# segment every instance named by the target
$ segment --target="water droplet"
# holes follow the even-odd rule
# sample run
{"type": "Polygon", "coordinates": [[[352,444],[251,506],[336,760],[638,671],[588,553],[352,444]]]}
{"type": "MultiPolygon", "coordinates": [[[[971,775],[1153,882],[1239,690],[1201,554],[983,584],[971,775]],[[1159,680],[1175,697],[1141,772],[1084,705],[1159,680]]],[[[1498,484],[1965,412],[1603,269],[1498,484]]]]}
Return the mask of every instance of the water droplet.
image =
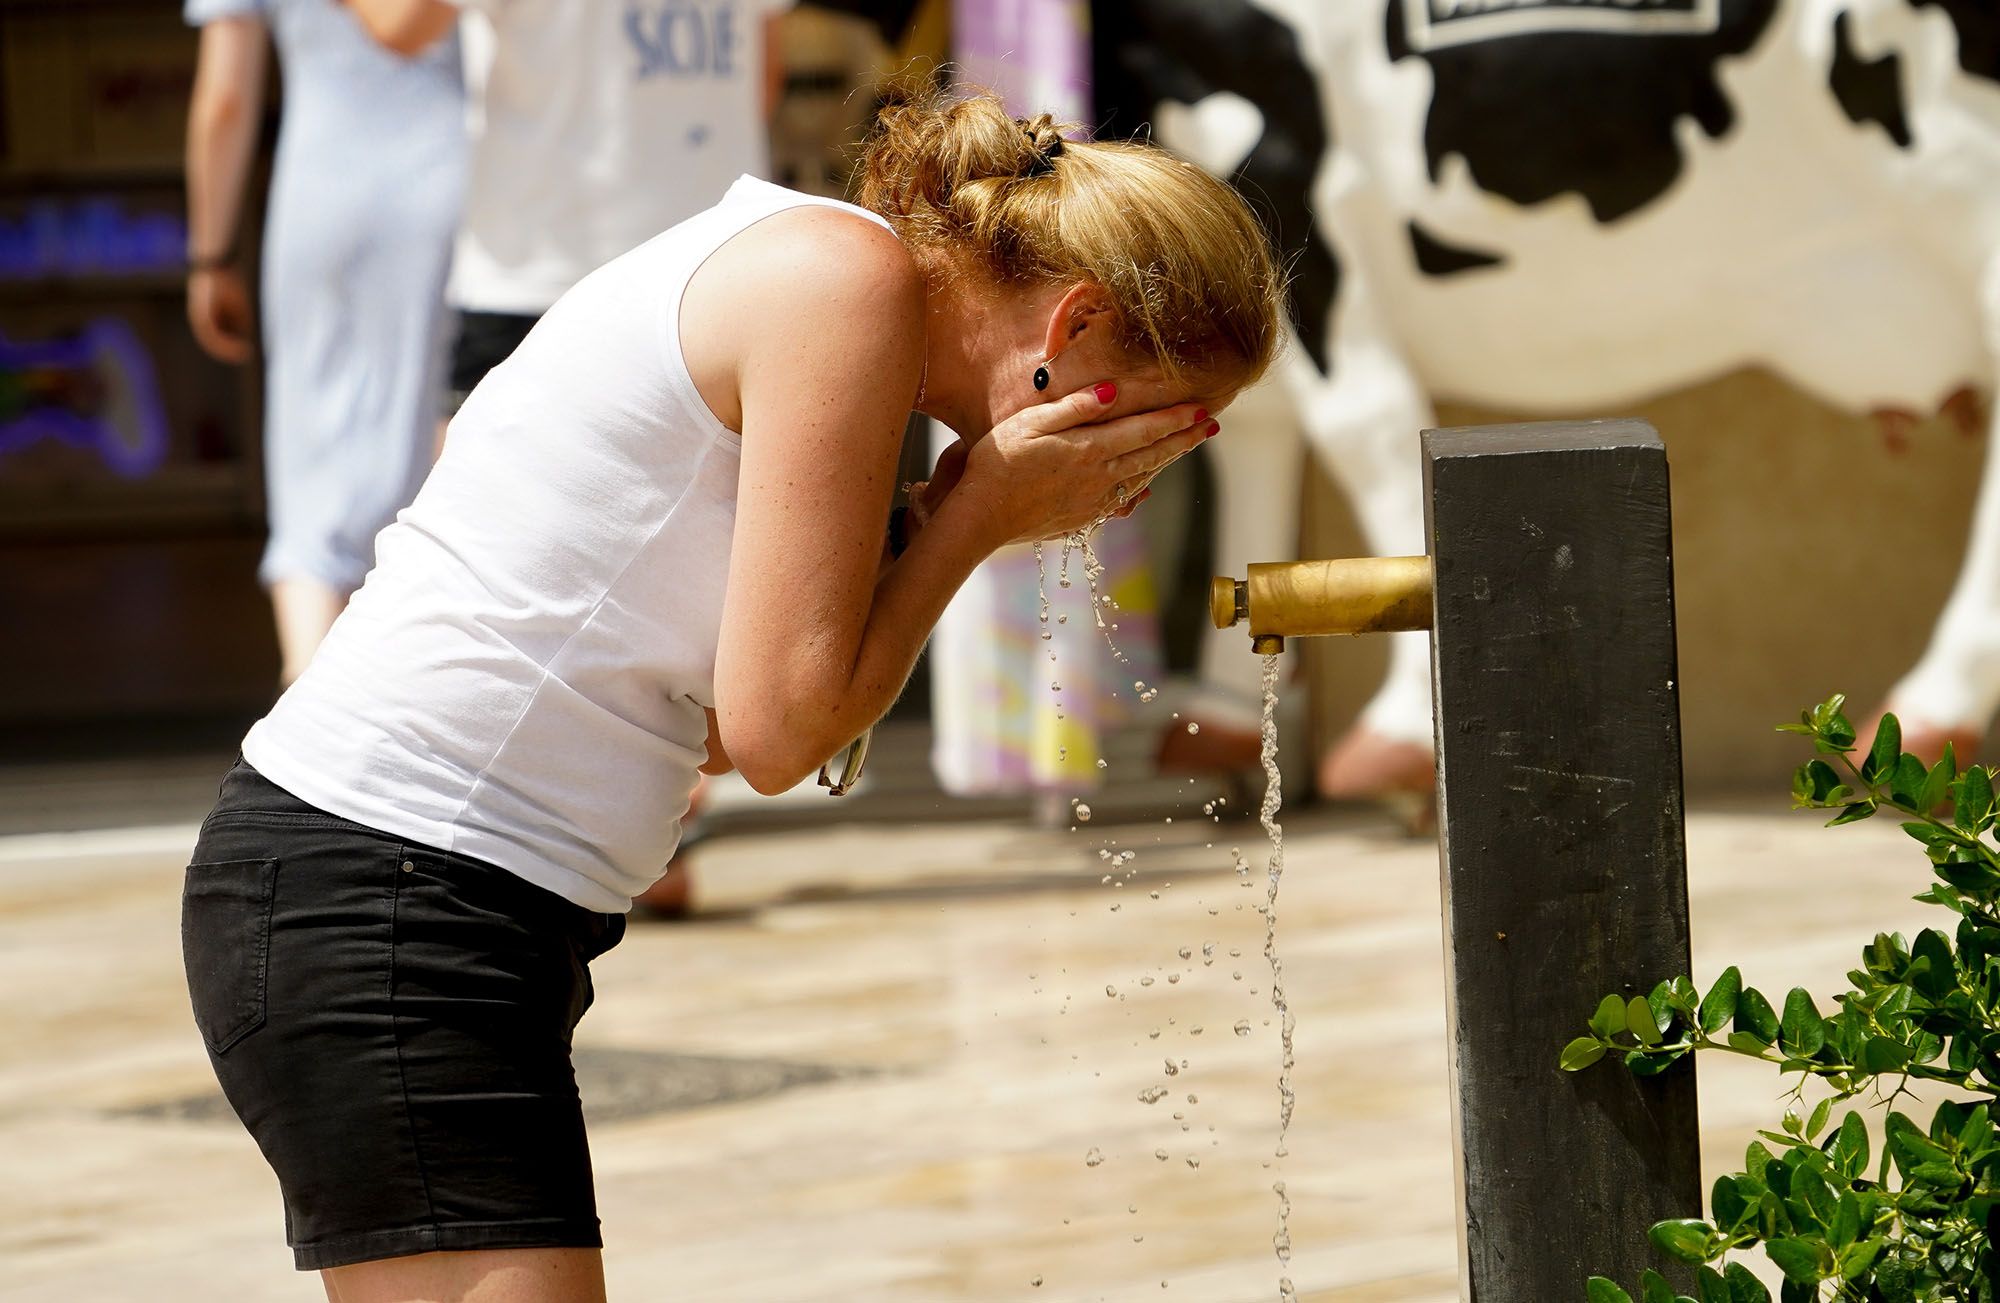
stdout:
{"type": "Polygon", "coordinates": [[[1199,734],[1200,730],[1199,724],[1191,721],[1186,726],[1186,732],[1191,735],[1199,734]]]}
{"type": "Polygon", "coordinates": [[[1204,1029],[1199,1025],[1189,1027],[1189,1034],[1192,1036],[1198,1036],[1202,1034],[1204,1029]]]}
{"type": "Polygon", "coordinates": [[[1180,1069],[1171,1058],[1164,1061],[1164,1073],[1169,1076],[1177,1075],[1180,1069]]]}
{"type": "Polygon", "coordinates": [[[1185,1160],[1188,1166],[1192,1169],[1198,1169],[1200,1165],[1199,1157],[1190,1155],[1185,1160]]]}
{"type": "Polygon", "coordinates": [[[1086,822],[1090,820],[1092,811],[1089,806],[1079,801],[1074,810],[1074,814],[1077,819],[1082,822],[1086,822]]]}
{"type": "Polygon", "coordinates": [[[1149,987],[1154,984],[1154,979],[1150,976],[1142,976],[1139,980],[1139,984],[1143,987],[1149,987]]]}
{"type": "Polygon", "coordinates": [[[1106,984],[1105,988],[1105,993],[1107,997],[1115,997],[1117,993],[1114,985],[1110,984],[1106,984]]]}
{"type": "MultiPolygon", "coordinates": [[[[1040,1275],[1035,1275],[1030,1278],[1029,1282],[1031,1286],[1039,1288],[1043,1283],[1043,1277],[1040,1275]]],[[[1064,1223],[1067,1224],[1067,1218],[1064,1223]]]]}
{"type": "Polygon", "coordinates": [[[1108,769],[1108,761],[1100,757],[1095,763],[1096,767],[1101,770],[1108,769]]]}
{"type": "Polygon", "coordinates": [[[1192,953],[1190,947],[1177,947],[1177,953],[1178,957],[1184,960],[1191,958],[1192,953]]]}
{"type": "Polygon", "coordinates": [[[1149,1039],[1158,1039],[1162,1032],[1158,1029],[1154,1029],[1148,1032],[1149,1039]]]}
{"type": "Polygon", "coordinates": [[[1240,1037],[1246,1037],[1252,1034],[1252,1023],[1247,1019],[1237,1020],[1232,1030],[1240,1037]]]}
{"type": "Polygon", "coordinates": [[[1102,1164],[1105,1158],[1098,1147],[1092,1147],[1087,1152],[1084,1159],[1085,1165],[1093,1168],[1102,1164]]]}
{"type": "Polygon", "coordinates": [[[1154,1155],[1158,1161],[1165,1162],[1169,1160],[1169,1153],[1164,1149],[1155,1149],[1154,1155]]]}
{"type": "Polygon", "coordinates": [[[1187,1102],[1191,1104],[1199,1103],[1197,1095],[1191,1093],[1186,1096],[1187,1102]]]}
{"type": "Polygon", "coordinates": [[[1168,980],[1169,984],[1177,984],[1180,979],[1180,974],[1168,974],[1168,980]]]}
{"type": "Polygon", "coordinates": [[[1165,1086],[1148,1086],[1141,1090],[1137,1097],[1140,1102],[1150,1105],[1155,1104],[1169,1093],[1165,1086]]]}

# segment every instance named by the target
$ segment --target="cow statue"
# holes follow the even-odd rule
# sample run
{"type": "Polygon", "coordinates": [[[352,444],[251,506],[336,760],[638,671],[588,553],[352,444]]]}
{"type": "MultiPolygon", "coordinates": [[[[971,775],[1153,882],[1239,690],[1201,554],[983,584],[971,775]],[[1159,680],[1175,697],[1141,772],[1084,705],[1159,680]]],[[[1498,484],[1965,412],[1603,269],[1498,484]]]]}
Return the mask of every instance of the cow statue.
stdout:
{"type": "MultiPolygon", "coordinates": [[[[1098,0],[1093,9],[1101,131],[1158,129],[1159,139],[1242,184],[1291,262],[1296,340],[1285,381],[1307,437],[1345,490],[1374,553],[1421,553],[1423,512],[1412,435],[1433,422],[1429,396],[1514,408],[1606,408],[1757,364],[1835,407],[1874,413],[1892,435],[1941,404],[1964,424],[1978,420],[1974,386],[1990,390],[2000,368],[2000,6],[1987,0],[1098,0]]],[[[1924,654],[1888,694],[1912,748],[1923,754],[1950,738],[1969,751],[2000,704],[2000,459],[1989,454],[1971,539],[1956,585],[1924,654]]],[[[1319,788],[1331,796],[1427,791],[1432,769],[1427,647],[1422,634],[1396,634],[1387,679],[1352,730],[1320,762],[1319,788]]],[[[1222,509],[1226,556],[1281,556],[1296,540],[1295,521],[1266,501],[1222,509]]],[[[1255,474],[1225,460],[1295,456],[1279,447],[1214,443],[1223,491],[1255,474]]]]}

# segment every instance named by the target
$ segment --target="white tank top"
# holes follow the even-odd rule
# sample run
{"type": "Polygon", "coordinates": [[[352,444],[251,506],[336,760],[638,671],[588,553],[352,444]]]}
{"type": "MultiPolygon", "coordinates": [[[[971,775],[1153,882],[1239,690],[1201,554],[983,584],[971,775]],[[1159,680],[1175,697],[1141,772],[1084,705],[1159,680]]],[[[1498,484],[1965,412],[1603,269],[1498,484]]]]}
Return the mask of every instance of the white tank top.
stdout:
{"type": "Polygon", "coordinates": [[[620,912],[661,873],[675,847],[704,748],[738,487],[740,441],[704,405],[680,347],[679,304],[692,273],[722,244],[762,218],[799,205],[829,204],[887,226],[867,211],[744,177],[714,206],[595,271],[558,300],[511,357],[479,384],[451,425],[443,454],[414,502],[376,539],[376,565],[300,678],[244,740],[244,757],[273,782],[319,808],[402,838],[488,861],[592,911],[620,912]]]}

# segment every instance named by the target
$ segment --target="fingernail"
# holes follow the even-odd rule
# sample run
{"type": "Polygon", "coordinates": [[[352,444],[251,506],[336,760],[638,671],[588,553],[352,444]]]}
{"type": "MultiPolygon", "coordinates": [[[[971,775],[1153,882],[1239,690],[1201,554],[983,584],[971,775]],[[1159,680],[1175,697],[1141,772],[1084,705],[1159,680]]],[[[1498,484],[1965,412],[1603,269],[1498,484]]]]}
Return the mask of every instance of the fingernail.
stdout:
{"type": "Polygon", "coordinates": [[[1199,423],[1208,418],[1209,412],[1204,408],[1197,408],[1192,420],[1191,424],[1199,423]]]}
{"type": "Polygon", "coordinates": [[[1114,382],[1102,382],[1094,386],[1093,392],[1100,403],[1108,405],[1116,399],[1117,388],[1114,382]]]}
{"type": "Polygon", "coordinates": [[[1211,420],[1208,425],[1203,437],[1205,439],[1214,437],[1219,431],[1219,422],[1211,420]]]}
{"type": "Polygon", "coordinates": [[[1151,496],[1152,490],[1149,488],[1143,490],[1135,497],[1134,502],[1135,507],[1138,503],[1142,503],[1151,496]]]}

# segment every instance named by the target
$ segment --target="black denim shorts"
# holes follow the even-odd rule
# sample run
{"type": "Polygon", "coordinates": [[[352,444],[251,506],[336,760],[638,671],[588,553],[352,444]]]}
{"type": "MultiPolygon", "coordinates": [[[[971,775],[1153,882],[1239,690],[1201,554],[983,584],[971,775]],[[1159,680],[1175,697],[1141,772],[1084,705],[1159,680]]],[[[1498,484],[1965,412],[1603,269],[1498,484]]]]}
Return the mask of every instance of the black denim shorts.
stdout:
{"type": "Polygon", "coordinates": [[[204,822],[187,872],[182,921],[184,955],[194,1015],[224,1094],[278,1175],[288,1238],[301,1271],[437,1250],[601,1246],[590,1162],[570,1053],[572,1032],[593,998],[588,963],[623,937],[624,916],[593,913],[492,865],[413,844],[316,809],[271,783],[240,759],[223,781],[217,806],[204,822]]]}

